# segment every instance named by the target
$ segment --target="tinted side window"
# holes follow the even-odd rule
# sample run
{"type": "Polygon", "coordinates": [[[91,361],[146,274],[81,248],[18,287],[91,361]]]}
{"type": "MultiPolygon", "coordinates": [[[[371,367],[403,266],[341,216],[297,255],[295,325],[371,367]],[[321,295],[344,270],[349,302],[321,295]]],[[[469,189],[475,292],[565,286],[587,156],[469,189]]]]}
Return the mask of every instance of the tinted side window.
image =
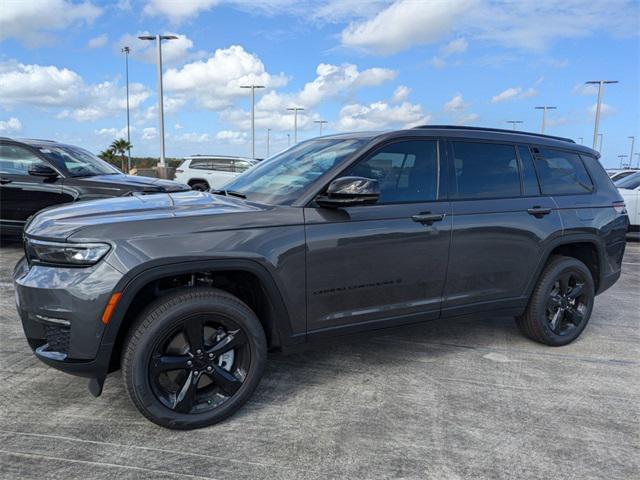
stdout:
{"type": "Polygon", "coordinates": [[[520,156],[523,179],[523,194],[526,196],[533,196],[540,195],[540,191],[537,177],[531,153],[528,147],[524,146],[518,146],[520,156]]]}
{"type": "Polygon", "coordinates": [[[355,165],[341,176],[356,176],[377,179],[379,183],[381,192],[378,204],[429,201],[437,200],[438,193],[438,153],[436,141],[416,141],[397,142],[383,147],[371,156],[355,165]]]}
{"type": "Polygon", "coordinates": [[[235,160],[234,163],[234,171],[237,172],[243,172],[247,170],[251,165],[249,162],[242,160],[235,160]]]}
{"type": "Polygon", "coordinates": [[[212,159],[210,164],[212,170],[229,172],[233,171],[233,161],[230,159],[212,159]]]}
{"type": "Polygon", "coordinates": [[[28,171],[31,166],[37,163],[45,163],[27,149],[13,145],[0,145],[0,172],[7,174],[20,175],[28,175],[28,171]]]}
{"type": "Polygon", "coordinates": [[[192,159],[190,163],[189,168],[198,169],[210,169],[210,160],[208,159],[192,159]]]}
{"type": "Polygon", "coordinates": [[[555,150],[538,148],[534,150],[536,153],[536,168],[540,182],[541,189],[543,194],[578,194],[591,192],[593,188],[592,182],[579,155],[574,153],[555,150]]]}
{"type": "Polygon", "coordinates": [[[452,142],[453,162],[452,197],[463,199],[512,197],[521,195],[520,176],[515,147],[510,145],[468,142],[452,142]]]}

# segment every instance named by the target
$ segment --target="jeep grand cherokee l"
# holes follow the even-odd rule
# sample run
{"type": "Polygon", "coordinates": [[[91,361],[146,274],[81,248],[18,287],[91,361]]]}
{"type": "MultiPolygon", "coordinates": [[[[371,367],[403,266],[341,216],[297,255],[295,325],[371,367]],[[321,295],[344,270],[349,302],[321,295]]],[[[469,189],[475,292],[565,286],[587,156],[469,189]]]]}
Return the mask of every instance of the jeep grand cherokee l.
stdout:
{"type": "Polygon", "coordinates": [[[89,391],[98,396],[108,373],[122,367],[125,388],[134,404],[147,419],[169,428],[188,429],[211,425],[231,415],[249,398],[261,378],[269,349],[288,350],[317,338],[469,314],[514,316],[523,334],[551,347],[568,344],[579,336],[588,323],[596,296],[619,279],[628,221],[622,199],[598,161],[598,153],[566,139],[500,130],[430,126],[387,133],[361,133],[328,136],[302,142],[248,171],[216,193],[187,192],[108,199],[48,209],[33,217],[26,227],[25,256],[14,271],[17,305],[27,338],[37,357],[53,367],[90,378],[89,391]]]}
{"type": "Polygon", "coordinates": [[[0,137],[0,235],[20,236],[26,221],[31,215],[44,208],[54,205],[71,202],[128,195],[134,192],[148,193],[171,192],[189,190],[189,186],[175,182],[154,178],[125,175],[121,171],[82,148],[46,140],[17,140],[0,137]]]}

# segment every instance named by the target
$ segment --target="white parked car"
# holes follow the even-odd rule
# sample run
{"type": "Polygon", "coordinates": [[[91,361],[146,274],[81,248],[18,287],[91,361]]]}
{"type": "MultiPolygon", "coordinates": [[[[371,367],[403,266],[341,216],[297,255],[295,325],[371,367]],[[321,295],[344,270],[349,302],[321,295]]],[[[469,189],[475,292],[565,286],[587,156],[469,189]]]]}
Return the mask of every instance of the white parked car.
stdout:
{"type": "Polygon", "coordinates": [[[640,170],[633,168],[635,169],[629,168],[631,169],[625,169],[613,171],[608,172],[611,179],[611,180],[615,182],[627,177],[639,171],[640,170]]]}
{"type": "Polygon", "coordinates": [[[616,182],[614,182],[624,200],[627,209],[630,222],[630,231],[640,231],[640,171],[633,174],[616,182]]]}
{"type": "Polygon", "coordinates": [[[175,177],[176,181],[187,184],[194,190],[206,191],[210,189],[216,189],[221,187],[228,182],[257,163],[257,161],[248,158],[225,156],[194,155],[185,158],[176,170],[175,177]]]}

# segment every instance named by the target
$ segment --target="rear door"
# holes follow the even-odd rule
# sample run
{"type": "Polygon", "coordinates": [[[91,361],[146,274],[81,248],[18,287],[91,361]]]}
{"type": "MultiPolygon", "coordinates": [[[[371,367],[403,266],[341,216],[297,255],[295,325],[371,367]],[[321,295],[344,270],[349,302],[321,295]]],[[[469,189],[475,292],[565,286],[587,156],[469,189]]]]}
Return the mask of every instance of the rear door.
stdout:
{"type": "Polygon", "coordinates": [[[537,266],[544,246],[551,237],[563,233],[560,217],[552,199],[540,193],[531,155],[528,147],[507,143],[480,141],[465,141],[453,139],[449,143],[449,185],[452,213],[452,240],[443,307],[443,314],[461,314],[485,309],[508,308],[522,304],[523,295],[537,266]]]}
{"type": "Polygon", "coordinates": [[[51,178],[29,175],[28,171],[35,163],[46,163],[30,150],[22,146],[11,144],[0,144],[0,218],[2,222],[3,228],[14,229],[21,229],[24,224],[29,217],[43,208],[68,201],[68,197],[62,191],[63,180],[61,177],[51,178]]]}
{"type": "Polygon", "coordinates": [[[309,333],[340,328],[361,329],[438,317],[446,271],[451,223],[439,159],[440,144],[436,139],[396,141],[381,147],[357,162],[339,176],[358,176],[378,179],[382,194],[377,204],[336,209],[313,207],[305,208],[307,247],[307,322],[309,333]]]}

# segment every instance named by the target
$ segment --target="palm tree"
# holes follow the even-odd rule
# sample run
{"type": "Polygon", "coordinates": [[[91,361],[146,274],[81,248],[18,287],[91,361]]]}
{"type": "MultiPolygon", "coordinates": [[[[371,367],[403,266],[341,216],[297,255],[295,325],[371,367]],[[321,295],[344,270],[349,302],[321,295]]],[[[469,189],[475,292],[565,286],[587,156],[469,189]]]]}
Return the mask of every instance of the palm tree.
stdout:
{"type": "Polygon", "coordinates": [[[114,151],[110,148],[108,148],[99,153],[98,156],[103,160],[117,167],[118,165],[118,160],[114,151]]]}
{"type": "Polygon", "coordinates": [[[119,154],[121,157],[122,171],[127,173],[126,164],[126,154],[128,150],[132,148],[132,146],[127,140],[120,138],[122,139],[117,139],[112,142],[110,149],[113,150],[114,154],[119,154]]]}

